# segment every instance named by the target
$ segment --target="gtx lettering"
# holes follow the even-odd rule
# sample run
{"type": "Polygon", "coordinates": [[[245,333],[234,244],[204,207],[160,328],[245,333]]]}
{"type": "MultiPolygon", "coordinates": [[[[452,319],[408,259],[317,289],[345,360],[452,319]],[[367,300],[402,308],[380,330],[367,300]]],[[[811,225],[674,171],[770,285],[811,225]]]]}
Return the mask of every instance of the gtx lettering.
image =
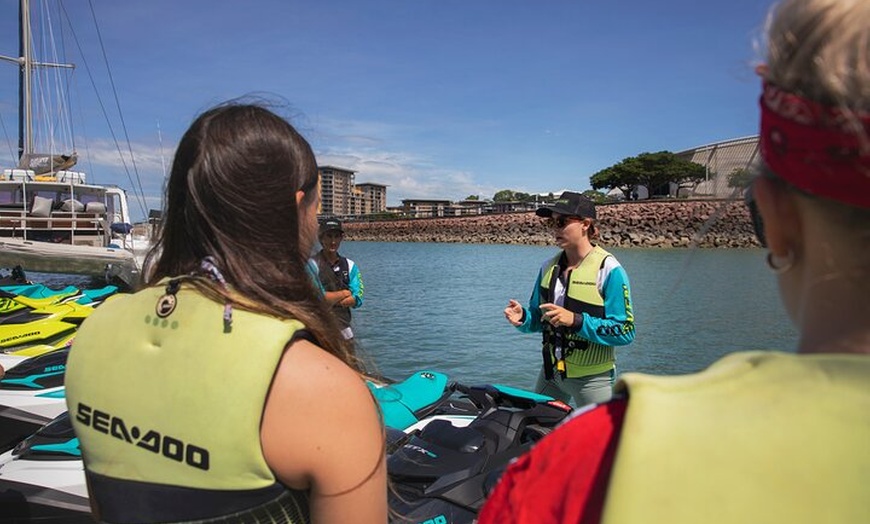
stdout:
{"type": "Polygon", "coordinates": [[[147,430],[140,438],[141,430],[136,426],[128,427],[123,419],[81,403],[77,404],[76,420],[82,424],[94,430],[166,458],[199,469],[207,471],[210,467],[208,450],[191,444],[187,444],[181,440],[168,435],[162,435],[154,430],[147,430]]]}
{"type": "Polygon", "coordinates": [[[437,455],[426,449],[422,447],[412,444],[405,444],[403,447],[417,452],[428,456],[432,458],[437,458],[437,455]]]}

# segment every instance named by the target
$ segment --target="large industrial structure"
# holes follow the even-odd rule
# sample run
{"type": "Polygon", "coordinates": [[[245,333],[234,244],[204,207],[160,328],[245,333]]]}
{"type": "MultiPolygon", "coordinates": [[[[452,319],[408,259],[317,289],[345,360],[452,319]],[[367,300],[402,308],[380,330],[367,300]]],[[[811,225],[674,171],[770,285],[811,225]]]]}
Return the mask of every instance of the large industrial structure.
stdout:
{"type": "Polygon", "coordinates": [[[707,175],[704,181],[692,187],[681,186],[672,188],[672,196],[724,198],[731,197],[741,189],[729,186],[729,179],[731,175],[740,170],[748,170],[755,161],[758,155],[759,141],[757,135],[747,137],[732,139],[696,147],[675,154],[682,158],[700,164],[706,168],[707,175]]]}

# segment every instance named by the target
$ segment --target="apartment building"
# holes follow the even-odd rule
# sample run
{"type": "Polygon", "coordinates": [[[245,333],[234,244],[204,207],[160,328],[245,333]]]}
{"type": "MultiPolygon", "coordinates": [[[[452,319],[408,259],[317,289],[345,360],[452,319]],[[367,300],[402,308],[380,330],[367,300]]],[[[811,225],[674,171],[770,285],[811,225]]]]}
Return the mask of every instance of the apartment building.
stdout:
{"type": "Polygon", "coordinates": [[[318,167],[321,189],[321,215],[342,217],[363,215],[384,212],[386,208],[386,185],[371,183],[354,184],[356,172],[348,169],[327,165],[318,167]]]}
{"type": "Polygon", "coordinates": [[[326,165],[317,167],[320,176],[321,194],[321,214],[333,216],[345,216],[352,214],[351,205],[351,199],[353,192],[355,173],[354,171],[338,167],[326,165]]]}
{"type": "Polygon", "coordinates": [[[402,202],[405,215],[414,218],[444,217],[446,211],[452,204],[450,200],[418,199],[404,199],[402,202]]]}
{"type": "Polygon", "coordinates": [[[355,214],[359,214],[363,215],[367,214],[382,213],[386,211],[386,185],[374,183],[360,183],[355,186],[354,191],[354,200],[355,214]]]}

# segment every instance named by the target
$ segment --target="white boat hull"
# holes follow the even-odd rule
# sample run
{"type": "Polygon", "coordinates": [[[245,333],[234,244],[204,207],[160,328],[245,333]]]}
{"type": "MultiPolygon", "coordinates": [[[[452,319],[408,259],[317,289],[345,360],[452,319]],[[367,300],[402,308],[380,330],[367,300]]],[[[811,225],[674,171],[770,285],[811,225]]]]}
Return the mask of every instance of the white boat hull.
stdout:
{"type": "Polygon", "coordinates": [[[0,240],[0,267],[14,267],[19,265],[27,271],[55,273],[77,274],[98,277],[105,277],[110,281],[114,276],[133,288],[139,281],[139,267],[133,252],[126,249],[50,243],[8,238],[0,240]]]}

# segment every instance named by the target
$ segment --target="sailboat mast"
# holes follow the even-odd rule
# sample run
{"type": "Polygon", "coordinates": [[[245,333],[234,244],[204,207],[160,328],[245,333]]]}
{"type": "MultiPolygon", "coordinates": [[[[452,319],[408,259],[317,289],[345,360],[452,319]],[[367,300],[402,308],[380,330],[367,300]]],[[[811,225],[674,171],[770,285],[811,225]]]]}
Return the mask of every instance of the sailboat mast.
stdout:
{"type": "Polygon", "coordinates": [[[19,57],[12,57],[0,55],[0,60],[17,64],[19,68],[19,168],[30,169],[30,160],[34,153],[33,106],[32,82],[34,69],[38,67],[75,69],[73,64],[42,62],[35,61],[33,55],[32,26],[30,4],[30,0],[19,0],[19,57]]]}
{"type": "Polygon", "coordinates": [[[21,66],[19,70],[19,162],[23,158],[27,158],[33,152],[32,107],[32,72],[33,68],[32,55],[30,14],[29,0],[20,0],[19,25],[19,34],[20,38],[19,49],[19,56],[21,60],[21,66]]]}

